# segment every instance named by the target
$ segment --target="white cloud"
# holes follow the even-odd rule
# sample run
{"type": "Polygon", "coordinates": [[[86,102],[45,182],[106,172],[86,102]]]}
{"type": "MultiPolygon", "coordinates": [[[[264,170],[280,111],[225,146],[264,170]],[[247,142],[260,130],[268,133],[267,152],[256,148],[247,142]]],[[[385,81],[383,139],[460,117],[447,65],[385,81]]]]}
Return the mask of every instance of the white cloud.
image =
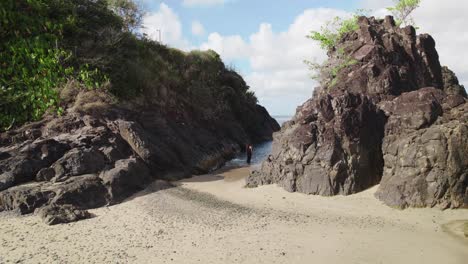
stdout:
{"type": "Polygon", "coordinates": [[[222,36],[218,33],[211,33],[208,37],[207,42],[203,43],[200,47],[201,50],[206,50],[211,49],[219,53],[222,58],[225,62],[240,58],[245,58],[249,56],[250,52],[249,47],[242,38],[242,37],[238,35],[226,36],[222,36]]]}
{"type": "Polygon", "coordinates": [[[201,22],[197,21],[193,21],[192,24],[192,34],[196,36],[201,36],[205,34],[205,30],[201,22]]]}
{"type": "Polygon", "coordinates": [[[161,42],[181,49],[187,49],[189,45],[187,40],[183,36],[182,25],[178,16],[171,8],[164,3],[161,3],[158,11],[146,14],[143,19],[143,23],[142,33],[148,34],[148,37],[154,40],[159,41],[159,36],[161,33],[161,42]]]}
{"type": "Polygon", "coordinates": [[[221,5],[225,3],[227,1],[225,0],[183,0],[183,2],[182,4],[187,7],[202,6],[208,6],[221,5]]]}
{"type": "MultiPolygon", "coordinates": [[[[239,35],[224,36],[216,32],[209,34],[205,42],[198,47],[203,50],[212,49],[218,52],[227,64],[237,61],[245,61],[250,65],[250,69],[244,76],[247,82],[257,94],[261,102],[272,112],[276,114],[293,114],[296,106],[310,97],[316,84],[310,77],[310,73],[303,63],[303,59],[322,61],[326,58],[325,52],[313,41],[304,37],[312,30],[319,30],[324,23],[336,16],[350,15],[345,11],[333,9],[318,8],[306,10],[296,18],[286,31],[276,32],[270,23],[261,23],[257,32],[251,34],[248,38],[244,38],[239,35]]],[[[468,17],[464,14],[468,7],[468,1],[448,0],[423,0],[421,6],[414,14],[415,20],[420,29],[417,31],[430,33],[436,41],[441,63],[450,67],[457,75],[462,83],[468,86],[468,60],[462,59],[468,56],[468,49],[463,48],[468,46],[468,34],[465,28],[468,23],[468,17]]],[[[144,20],[145,32],[156,40],[158,33],[155,29],[161,28],[163,33],[163,42],[186,50],[191,47],[189,42],[183,37],[181,23],[177,15],[166,4],[161,4],[157,12],[148,14],[144,20]]],[[[362,0],[360,5],[364,8],[380,8],[374,12],[382,17],[387,11],[381,7],[392,6],[392,0],[362,0]]],[[[187,0],[185,4],[210,4],[225,2],[217,0],[191,1],[187,0]]],[[[196,26],[192,22],[192,33],[196,35],[202,31],[196,26]]]]}
{"type": "Polygon", "coordinates": [[[249,61],[251,71],[244,76],[247,82],[256,93],[260,100],[268,109],[276,114],[293,114],[298,104],[311,97],[314,88],[316,84],[310,77],[310,73],[303,61],[306,59],[321,62],[326,58],[325,52],[313,41],[306,38],[311,30],[318,30],[327,21],[337,16],[345,16],[349,14],[344,11],[332,9],[319,8],[306,10],[296,18],[286,31],[280,32],[275,32],[271,24],[263,23],[259,26],[258,32],[251,35],[247,41],[238,36],[222,36],[218,33],[210,34],[208,41],[201,46],[202,49],[212,49],[218,52],[224,60],[244,59],[249,61]],[[276,98],[282,98],[282,103],[278,104],[276,98]]]}

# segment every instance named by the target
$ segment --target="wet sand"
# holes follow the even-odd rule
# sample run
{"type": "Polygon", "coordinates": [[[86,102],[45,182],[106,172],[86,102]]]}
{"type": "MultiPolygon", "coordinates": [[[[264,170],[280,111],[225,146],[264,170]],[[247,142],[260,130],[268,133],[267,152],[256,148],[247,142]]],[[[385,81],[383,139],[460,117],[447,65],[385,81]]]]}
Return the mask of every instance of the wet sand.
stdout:
{"type": "Polygon", "coordinates": [[[196,177],[178,182],[173,186],[158,182],[119,205],[91,210],[95,218],[65,225],[47,226],[35,215],[18,217],[9,213],[0,213],[0,263],[439,263],[465,263],[468,259],[468,240],[461,235],[462,221],[468,220],[468,210],[409,209],[401,211],[387,207],[373,197],[376,187],[353,196],[319,197],[287,192],[274,185],[251,189],[243,188],[243,179],[249,172],[249,168],[235,168],[208,175],[196,177]]]}

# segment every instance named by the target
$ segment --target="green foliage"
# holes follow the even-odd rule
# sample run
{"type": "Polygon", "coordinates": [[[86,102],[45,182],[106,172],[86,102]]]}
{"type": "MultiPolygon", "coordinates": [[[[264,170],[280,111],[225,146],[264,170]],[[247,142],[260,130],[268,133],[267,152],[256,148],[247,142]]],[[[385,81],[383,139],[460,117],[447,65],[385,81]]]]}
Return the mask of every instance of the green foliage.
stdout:
{"type": "Polygon", "coordinates": [[[331,60],[327,60],[322,64],[305,60],[304,62],[309,68],[312,73],[312,79],[316,80],[323,86],[333,87],[338,83],[339,79],[339,73],[343,70],[356,64],[360,62],[346,54],[345,54],[343,49],[339,48],[337,51],[335,57],[331,60]]]}
{"type": "Polygon", "coordinates": [[[341,71],[359,62],[346,54],[343,47],[337,47],[339,40],[343,38],[347,33],[353,32],[359,29],[358,18],[368,13],[368,10],[358,9],[352,17],[345,19],[336,16],[332,21],[329,21],[322,27],[320,32],[313,31],[307,37],[320,43],[321,48],[329,51],[330,59],[321,64],[307,60],[304,60],[304,62],[312,73],[311,77],[319,82],[322,86],[334,87],[338,81],[338,76],[341,71]]]}
{"type": "Polygon", "coordinates": [[[77,77],[78,80],[83,83],[88,90],[96,89],[100,88],[103,84],[109,82],[109,78],[95,67],[92,71],[89,65],[85,63],[78,72],[77,77]]]}
{"type": "Polygon", "coordinates": [[[394,1],[396,5],[393,7],[388,7],[387,10],[389,10],[395,18],[396,22],[398,26],[402,25],[406,26],[411,25],[415,25],[414,21],[411,15],[414,10],[420,6],[421,0],[394,0],[394,1]]]}
{"type": "Polygon", "coordinates": [[[105,82],[111,93],[121,100],[132,100],[139,103],[161,104],[165,106],[172,104],[189,106],[199,116],[208,117],[229,111],[239,118],[244,118],[245,108],[254,108],[258,99],[237,73],[226,68],[218,54],[213,51],[194,51],[187,53],[168,47],[132,32],[139,26],[141,12],[130,0],[6,0],[0,3],[0,68],[0,130],[30,121],[39,119],[47,112],[55,112],[59,114],[63,111],[58,96],[60,87],[69,79],[75,80],[88,89],[101,88],[105,82]]]}
{"type": "MultiPolygon", "coordinates": [[[[0,5],[0,36],[1,40],[0,45],[0,131],[28,121],[40,119],[44,113],[50,109],[59,114],[64,110],[60,108],[57,88],[65,80],[74,76],[75,69],[68,64],[72,54],[60,46],[64,28],[74,22],[71,16],[60,16],[56,9],[64,6],[64,0],[3,0],[0,5]]],[[[94,73],[90,73],[86,80],[93,83],[97,86],[94,73]]],[[[79,74],[85,76],[87,70],[81,70],[79,74]]]]}
{"type": "Polygon", "coordinates": [[[4,129],[18,123],[22,123],[26,121],[39,119],[45,111],[52,107],[58,110],[58,94],[54,88],[63,80],[66,69],[60,63],[69,55],[65,51],[54,47],[59,39],[60,31],[63,25],[60,21],[51,19],[48,13],[47,1],[6,0],[1,3],[0,10],[2,16],[0,20],[0,36],[1,40],[0,45],[0,103],[0,129],[4,129]]]}
{"type": "Polygon", "coordinates": [[[116,13],[120,17],[122,18],[124,27],[126,31],[133,31],[137,29],[141,26],[142,20],[144,13],[141,8],[137,3],[131,0],[107,0],[108,5],[109,9],[116,13]]]}
{"type": "Polygon", "coordinates": [[[339,39],[343,37],[346,33],[354,31],[359,28],[357,23],[358,15],[354,15],[354,16],[348,19],[343,19],[339,17],[335,17],[332,21],[327,22],[326,25],[321,28],[321,32],[316,31],[312,31],[307,37],[311,39],[319,42],[322,49],[328,50],[334,47],[339,39]]]}

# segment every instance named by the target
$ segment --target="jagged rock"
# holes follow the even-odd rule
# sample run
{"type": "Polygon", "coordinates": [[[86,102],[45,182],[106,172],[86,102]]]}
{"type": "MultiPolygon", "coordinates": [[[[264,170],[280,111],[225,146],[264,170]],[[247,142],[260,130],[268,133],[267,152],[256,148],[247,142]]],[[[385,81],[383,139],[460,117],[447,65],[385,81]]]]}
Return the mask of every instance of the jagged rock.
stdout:
{"type": "Polygon", "coordinates": [[[64,182],[56,183],[47,182],[29,183],[12,187],[4,191],[0,192],[0,211],[9,210],[16,210],[23,214],[31,213],[36,209],[51,203],[59,205],[66,204],[70,204],[82,209],[96,208],[107,204],[109,199],[106,189],[97,175],[85,175],[73,177],[64,182]]]}
{"type": "Polygon", "coordinates": [[[337,45],[329,51],[329,60],[325,66],[325,71],[346,62],[346,55],[358,61],[338,71],[333,80],[324,79],[322,86],[316,89],[312,98],[298,108],[292,121],[286,123],[279,132],[274,135],[272,154],[262,165],[260,170],[252,172],[246,180],[247,187],[276,183],[287,190],[319,195],[352,194],[381,183],[376,196],[388,205],[402,208],[407,207],[438,206],[444,208],[468,207],[468,151],[467,134],[468,106],[464,89],[451,71],[440,66],[434,39],[426,34],[416,35],[414,27],[398,28],[391,16],[382,20],[362,17],[358,20],[359,30],[344,35],[337,45]]]}
{"type": "Polygon", "coordinates": [[[100,178],[102,179],[104,185],[108,188],[111,200],[114,202],[119,202],[137,191],[140,191],[152,181],[150,171],[144,162],[139,159],[133,158],[117,161],[114,168],[108,171],[106,171],[100,174],[100,178]]]}
{"type": "MultiPolygon", "coordinates": [[[[356,64],[347,67],[338,72],[335,85],[328,84],[315,92],[325,94],[332,90],[345,90],[351,93],[372,95],[376,97],[397,96],[404,92],[412,91],[424,87],[430,87],[443,88],[442,72],[437,52],[435,48],[435,41],[427,34],[416,35],[414,28],[410,26],[403,28],[398,28],[391,17],[387,17],[384,21],[372,18],[360,17],[358,21],[360,30],[346,34],[333,51],[329,53],[330,57],[329,61],[344,64],[343,54],[357,60],[356,64]]],[[[331,69],[338,65],[330,65],[331,69]]]]}
{"type": "Polygon", "coordinates": [[[5,172],[5,173],[0,174],[0,190],[4,190],[12,186],[14,186],[15,180],[13,173],[9,172],[5,172]]]}
{"type": "Polygon", "coordinates": [[[37,173],[36,177],[36,181],[48,181],[52,180],[55,176],[55,172],[54,168],[43,168],[37,173]]]}
{"type": "Polygon", "coordinates": [[[51,204],[53,205],[48,205],[39,209],[37,213],[43,220],[47,225],[54,225],[58,224],[74,222],[85,219],[90,218],[91,214],[85,210],[81,210],[72,205],[57,205],[51,204]]]}
{"type": "Polygon", "coordinates": [[[157,169],[177,167],[183,167],[183,166],[178,158],[170,149],[165,146],[160,146],[164,144],[156,139],[152,139],[151,134],[147,132],[136,122],[120,121],[118,123],[119,131],[122,137],[131,147],[136,154],[149,165],[153,168],[157,169]],[[154,141],[158,141],[158,146],[154,141]]]}
{"type": "Polygon", "coordinates": [[[445,93],[449,95],[459,95],[466,98],[467,94],[465,89],[462,84],[461,86],[459,83],[458,79],[453,71],[450,70],[447,66],[443,66],[442,69],[442,74],[444,86],[443,88],[445,93]]]}
{"type": "Polygon", "coordinates": [[[82,209],[87,209],[100,207],[108,204],[109,199],[107,190],[98,176],[94,174],[89,175],[75,176],[54,187],[54,191],[56,194],[50,202],[56,204],[70,204],[82,209]]]}
{"type": "Polygon", "coordinates": [[[456,208],[468,206],[468,114],[465,103],[448,111],[442,116],[442,103],[444,92],[431,88],[424,88],[401,96],[388,104],[394,106],[392,111],[388,112],[391,116],[386,126],[386,134],[382,150],[384,155],[385,165],[382,180],[376,196],[390,206],[402,208],[410,206],[414,207],[435,206],[442,208],[456,208]]]}
{"type": "Polygon", "coordinates": [[[267,183],[277,183],[289,191],[296,191],[309,194],[318,194],[328,196],[338,194],[351,194],[365,189],[380,182],[381,168],[383,160],[380,148],[383,136],[385,118],[382,112],[365,96],[343,93],[322,97],[316,101],[308,101],[301,107],[294,119],[284,127],[281,132],[275,135],[272,157],[272,161],[266,161],[262,166],[261,173],[248,176],[247,183],[249,187],[267,183]]]}
{"type": "Polygon", "coordinates": [[[55,163],[54,168],[56,180],[63,180],[63,176],[73,176],[99,172],[104,168],[105,164],[105,158],[103,154],[99,151],[95,149],[73,149],[68,152],[59,160],[55,163]]]}
{"type": "Polygon", "coordinates": [[[391,101],[385,101],[380,103],[380,107],[389,117],[385,127],[386,133],[387,135],[400,133],[407,130],[416,130],[431,126],[443,113],[443,108],[442,106],[445,95],[442,90],[431,87],[427,87],[411,92],[405,93],[391,101]]]}
{"type": "Polygon", "coordinates": [[[49,184],[41,183],[31,183],[13,187],[1,192],[0,193],[0,211],[15,210],[22,214],[32,213],[35,209],[40,207],[46,204],[53,198],[55,194],[53,190],[51,189],[49,184]]]}
{"type": "Polygon", "coordinates": [[[0,174],[1,172],[0,181],[4,184],[0,184],[0,191],[12,186],[34,180],[37,173],[42,169],[48,167],[65,153],[70,148],[65,144],[52,139],[48,139],[46,140],[37,140],[28,144],[21,144],[15,148],[14,148],[8,153],[9,157],[0,161],[0,174]]]}

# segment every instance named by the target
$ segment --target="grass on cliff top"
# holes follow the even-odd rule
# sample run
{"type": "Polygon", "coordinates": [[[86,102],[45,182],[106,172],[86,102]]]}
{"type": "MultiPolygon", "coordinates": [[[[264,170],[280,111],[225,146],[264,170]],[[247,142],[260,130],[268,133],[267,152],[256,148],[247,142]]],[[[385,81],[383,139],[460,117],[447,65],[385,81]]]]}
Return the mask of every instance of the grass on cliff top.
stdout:
{"type": "MultiPolygon", "coordinates": [[[[0,53],[1,61],[12,62],[0,64],[0,131],[19,126],[26,122],[41,119],[44,113],[50,113],[52,109],[58,114],[64,112],[65,105],[60,96],[60,87],[65,87],[70,80],[75,80],[83,84],[86,89],[101,89],[108,86],[108,91],[121,101],[135,100],[150,104],[176,105],[182,101],[187,104],[200,109],[202,116],[211,116],[227,109],[242,109],[247,105],[254,106],[257,99],[244,82],[232,81],[229,76],[239,76],[234,72],[226,68],[219,55],[213,51],[193,51],[187,53],[161,44],[131,30],[138,21],[133,9],[115,13],[109,5],[112,1],[66,0],[5,0],[0,9],[5,18],[0,20],[0,49],[7,51],[0,53]]],[[[132,2],[132,0],[122,0],[117,3],[132,2]]]]}

